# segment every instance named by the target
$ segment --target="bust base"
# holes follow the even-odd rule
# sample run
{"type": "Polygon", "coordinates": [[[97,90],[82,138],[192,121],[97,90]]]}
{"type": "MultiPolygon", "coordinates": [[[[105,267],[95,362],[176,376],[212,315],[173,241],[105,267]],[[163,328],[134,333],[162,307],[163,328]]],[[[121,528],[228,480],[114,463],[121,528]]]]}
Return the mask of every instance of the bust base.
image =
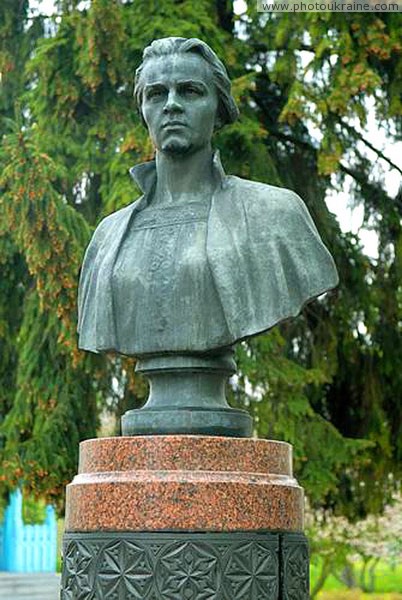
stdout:
{"type": "Polygon", "coordinates": [[[237,437],[251,437],[253,424],[250,416],[246,411],[232,408],[228,405],[225,395],[226,380],[236,371],[232,348],[226,348],[216,353],[207,355],[173,355],[151,356],[137,362],[136,371],[144,374],[150,382],[150,393],[144,408],[129,410],[122,417],[122,436],[186,434],[237,437]]]}
{"type": "Polygon", "coordinates": [[[122,418],[122,436],[137,435],[162,435],[185,434],[236,437],[252,437],[252,420],[246,411],[231,408],[215,409],[174,408],[169,410],[161,408],[145,408],[127,411],[122,418]]]}

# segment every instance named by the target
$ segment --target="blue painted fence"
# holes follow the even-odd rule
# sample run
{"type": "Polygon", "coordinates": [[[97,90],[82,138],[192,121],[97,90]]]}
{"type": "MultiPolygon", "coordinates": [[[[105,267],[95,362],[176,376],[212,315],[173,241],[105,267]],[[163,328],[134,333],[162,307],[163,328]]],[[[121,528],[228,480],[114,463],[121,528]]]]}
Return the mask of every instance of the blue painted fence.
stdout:
{"type": "Polygon", "coordinates": [[[11,494],[9,504],[5,511],[3,523],[0,527],[0,570],[18,572],[55,572],[56,568],[57,538],[57,525],[55,512],[52,506],[46,506],[46,521],[41,525],[24,525],[22,517],[22,492],[18,490],[11,494]]]}

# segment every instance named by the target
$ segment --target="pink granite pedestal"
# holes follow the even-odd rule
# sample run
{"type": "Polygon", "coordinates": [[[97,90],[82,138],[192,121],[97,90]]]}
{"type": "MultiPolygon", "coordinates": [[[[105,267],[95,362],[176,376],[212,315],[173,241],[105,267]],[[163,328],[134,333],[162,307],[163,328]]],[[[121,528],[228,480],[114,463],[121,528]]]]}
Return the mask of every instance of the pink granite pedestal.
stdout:
{"type": "Polygon", "coordinates": [[[67,489],[66,531],[64,545],[63,600],[117,599],[240,600],[303,600],[308,598],[308,553],[303,531],[303,492],[292,475],[291,446],[284,442],[238,438],[173,435],[105,438],[85,441],[81,444],[79,472],[67,489]]]}

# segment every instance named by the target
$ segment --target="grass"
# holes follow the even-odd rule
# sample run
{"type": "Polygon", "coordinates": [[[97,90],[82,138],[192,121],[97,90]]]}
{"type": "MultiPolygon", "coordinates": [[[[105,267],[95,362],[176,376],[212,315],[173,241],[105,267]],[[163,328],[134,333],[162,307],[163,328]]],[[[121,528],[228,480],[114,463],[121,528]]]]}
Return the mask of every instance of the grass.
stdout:
{"type": "Polygon", "coordinates": [[[382,593],[366,594],[358,590],[349,590],[345,591],[339,590],[341,591],[324,591],[317,595],[318,600],[402,600],[402,594],[396,593],[382,593]]]}
{"type": "MultiPolygon", "coordinates": [[[[319,600],[358,600],[366,598],[370,598],[370,600],[384,599],[391,600],[402,600],[402,564],[394,568],[384,561],[380,561],[375,571],[376,576],[375,581],[375,590],[376,594],[362,594],[361,592],[348,590],[342,583],[333,576],[329,576],[320,595],[318,596],[319,600]],[[341,594],[335,595],[325,595],[324,592],[342,592],[341,594]]],[[[318,574],[318,568],[313,564],[310,569],[312,586],[318,574]]]]}

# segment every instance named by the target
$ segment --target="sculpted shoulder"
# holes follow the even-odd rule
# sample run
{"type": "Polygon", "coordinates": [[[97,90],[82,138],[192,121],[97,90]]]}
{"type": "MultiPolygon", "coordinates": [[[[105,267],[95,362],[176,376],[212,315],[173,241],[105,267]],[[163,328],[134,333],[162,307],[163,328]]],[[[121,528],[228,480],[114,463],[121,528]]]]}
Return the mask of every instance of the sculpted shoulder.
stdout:
{"type": "Polygon", "coordinates": [[[291,231],[298,230],[301,222],[315,230],[315,228],[308,210],[304,202],[294,191],[284,188],[231,176],[229,178],[229,185],[232,191],[232,198],[243,206],[245,211],[245,215],[251,218],[253,217],[261,222],[261,226],[268,220],[270,225],[276,225],[287,230],[282,233],[287,233],[291,231]]]}
{"type": "Polygon", "coordinates": [[[268,184],[245,179],[235,176],[228,176],[229,179],[236,192],[241,194],[245,202],[249,204],[256,202],[269,202],[272,208],[279,208],[282,210],[297,210],[301,204],[304,208],[304,203],[296,193],[288,189],[268,184]]]}
{"type": "Polygon", "coordinates": [[[126,222],[140,199],[137,199],[127,206],[120,209],[102,219],[96,228],[92,237],[91,244],[99,245],[109,234],[113,234],[115,231],[121,224],[126,222]]]}

